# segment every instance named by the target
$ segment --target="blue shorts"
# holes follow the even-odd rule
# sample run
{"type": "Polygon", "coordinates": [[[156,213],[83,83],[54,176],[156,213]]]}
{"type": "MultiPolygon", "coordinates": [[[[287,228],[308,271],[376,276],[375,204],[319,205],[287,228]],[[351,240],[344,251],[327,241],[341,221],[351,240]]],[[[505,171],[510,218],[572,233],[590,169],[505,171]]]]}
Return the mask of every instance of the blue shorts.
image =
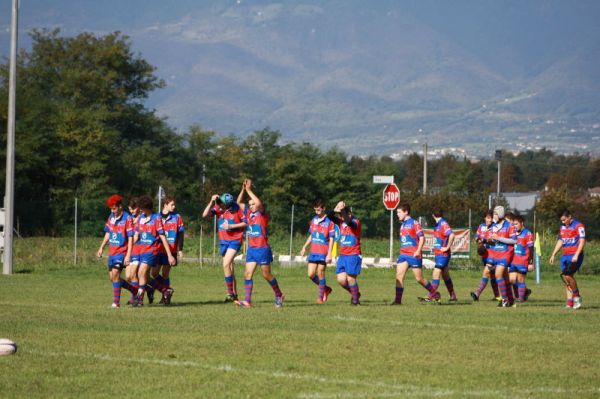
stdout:
{"type": "Polygon", "coordinates": [[[340,255],[337,261],[336,274],[345,273],[352,275],[359,275],[361,271],[362,259],[361,255],[340,255]]]}
{"type": "MultiPolygon", "coordinates": [[[[169,266],[168,257],[169,256],[165,253],[160,253],[157,255],[157,259],[156,266],[161,266],[166,265],[164,266],[169,266]]],[[[176,261],[177,261],[177,253],[173,254],[173,255],[176,261]]],[[[176,262],[175,267],[177,264],[176,262]]]]}
{"type": "Polygon", "coordinates": [[[449,264],[449,263],[451,256],[441,256],[437,255],[439,256],[435,256],[435,268],[441,269],[445,269],[449,264]]]}
{"type": "Polygon", "coordinates": [[[273,258],[272,251],[270,247],[248,247],[246,258],[246,263],[256,263],[259,265],[269,265],[273,262],[273,258]]]}
{"type": "Polygon", "coordinates": [[[397,264],[404,263],[402,262],[407,262],[410,268],[422,268],[422,258],[418,258],[410,256],[403,254],[401,254],[397,259],[397,264]]]}
{"type": "Polygon", "coordinates": [[[119,254],[115,255],[112,255],[108,257],[108,268],[109,272],[112,268],[121,270],[124,266],[124,259],[125,255],[123,254],[119,254]]]}
{"type": "Polygon", "coordinates": [[[157,255],[151,252],[146,252],[148,253],[143,253],[139,255],[140,259],[140,264],[146,264],[151,267],[155,266],[157,262],[157,255]]]}
{"type": "Polygon", "coordinates": [[[526,275],[528,271],[528,267],[527,265],[511,264],[509,268],[509,272],[512,273],[516,272],[517,273],[521,274],[526,275]]]}
{"type": "Polygon", "coordinates": [[[233,249],[237,252],[241,248],[242,242],[239,240],[221,240],[220,243],[220,255],[224,257],[228,249],[233,249]]]}
{"type": "Polygon", "coordinates": [[[509,267],[511,263],[509,258],[488,258],[489,262],[488,264],[489,264],[493,266],[498,266],[509,267]]]}
{"type": "Polygon", "coordinates": [[[327,255],[323,254],[310,253],[308,257],[307,258],[307,262],[309,263],[324,264],[325,266],[326,262],[326,256],[327,255]]]}
{"type": "Polygon", "coordinates": [[[139,264],[140,256],[139,254],[131,254],[130,264],[131,263],[138,262],[139,264]]]}
{"type": "Polygon", "coordinates": [[[481,258],[483,266],[489,265],[493,265],[493,259],[489,257],[483,257],[481,258]]]}
{"type": "MultiPolygon", "coordinates": [[[[573,255],[565,255],[561,256],[560,261],[561,271],[564,272],[566,268],[570,263],[572,259],[573,255]]],[[[578,260],[576,263],[576,271],[574,272],[578,271],[582,264],[583,263],[584,255],[585,254],[581,253],[578,258],[578,260]]]]}

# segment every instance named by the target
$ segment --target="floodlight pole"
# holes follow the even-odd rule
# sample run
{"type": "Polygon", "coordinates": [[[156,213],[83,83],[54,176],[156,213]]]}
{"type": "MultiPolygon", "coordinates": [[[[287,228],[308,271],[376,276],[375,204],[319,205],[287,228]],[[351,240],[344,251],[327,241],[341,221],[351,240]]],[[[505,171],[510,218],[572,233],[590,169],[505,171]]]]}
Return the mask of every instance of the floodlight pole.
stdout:
{"type": "Polygon", "coordinates": [[[5,196],[4,200],[5,214],[4,239],[4,251],[3,274],[10,275],[13,271],[13,241],[14,207],[14,168],[15,160],[14,156],[15,138],[16,81],[17,34],[18,30],[18,0],[12,0],[12,7],[11,32],[11,45],[9,75],[9,93],[8,110],[7,133],[6,170],[5,196]]]}

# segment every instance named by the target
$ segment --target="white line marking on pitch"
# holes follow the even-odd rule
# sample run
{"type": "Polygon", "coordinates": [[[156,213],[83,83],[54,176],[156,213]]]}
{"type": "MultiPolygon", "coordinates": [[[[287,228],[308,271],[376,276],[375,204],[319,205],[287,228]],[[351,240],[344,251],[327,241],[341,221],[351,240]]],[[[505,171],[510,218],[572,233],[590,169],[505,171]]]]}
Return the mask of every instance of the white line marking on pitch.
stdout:
{"type": "MultiPolygon", "coordinates": [[[[237,368],[227,364],[215,366],[203,364],[193,361],[168,360],[164,359],[126,358],[115,357],[105,354],[98,354],[63,352],[46,352],[26,350],[26,352],[36,355],[60,357],[70,357],[89,358],[112,362],[119,361],[124,363],[129,362],[184,367],[192,367],[215,371],[252,374],[274,378],[281,378],[297,380],[304,380],[341,385],[352,385],[383,389],[389,392],[380,392],[384,397],[405,396],[430,396],[437,397],[461,395],[466,396],[483,396],[496,397],[510,395],[525,395],[533,393],[579,394],[586,393],[600,393],[600,387],[594,387],[586,389],[565,389],[558,387],[534,387],[523,390],[510,390],[506,391],[490,390],[459,391],[407,384],[391,384],[377,381],[371,382],[348,379],[331,378],[315,375],[286,372],[274,372],[237,368]]],[[[344,397],[339,394],[332,395],[316,393],[298,397],[309,399],[344,397]]],[[[368,393],[356,393],[349,397],[373,397],[373,392],[368,393]]]]}

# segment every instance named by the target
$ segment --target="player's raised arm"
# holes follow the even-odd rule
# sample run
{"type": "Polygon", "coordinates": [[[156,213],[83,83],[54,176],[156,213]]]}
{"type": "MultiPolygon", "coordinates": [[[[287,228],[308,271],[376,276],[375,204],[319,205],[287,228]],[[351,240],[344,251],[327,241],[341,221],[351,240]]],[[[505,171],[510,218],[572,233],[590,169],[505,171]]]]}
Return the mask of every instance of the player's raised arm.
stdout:
{"type": "Polygon", "coordinates": [[[246,193],[248,193],[249,197],[253,200],[257,210],[263,211],[263,204],[262,202],[257,195],[253,192],[252,187],[252,182],[250,179],[246,179],[245,182],[245,189],[246,193]]]}
{"type": "Polygon", "coordinates": [[[202,215],[203,217],[207,217],[211,214],[211,210],[217,202],[219,196],[218,194],[214,194],[211,198],[209,202],[204,210],[202,215]]]}

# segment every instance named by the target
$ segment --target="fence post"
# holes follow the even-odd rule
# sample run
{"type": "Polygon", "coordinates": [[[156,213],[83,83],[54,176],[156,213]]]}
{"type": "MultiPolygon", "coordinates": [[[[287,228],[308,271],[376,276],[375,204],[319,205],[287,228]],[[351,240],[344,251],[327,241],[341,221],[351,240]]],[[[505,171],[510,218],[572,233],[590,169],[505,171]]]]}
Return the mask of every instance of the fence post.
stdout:
{"type": "Polygon", "coordinates": [[[73,261],[75,266],[77,263],[77,253],[78,235],[77,230],[78,232],[78,199],[76,196],[75,200],[74,211],[74,261],[73,261]]]}
{"type": "Polygon", "coordinates": [[[293,229],[294,217],[294,208],[295,208],[294,204],[292,204],[291,213],[291,217],[290,236],[290,243],[289,247],[290,263],[291,263],[293,239],[293,235],[294,227],[293,229]]]}

